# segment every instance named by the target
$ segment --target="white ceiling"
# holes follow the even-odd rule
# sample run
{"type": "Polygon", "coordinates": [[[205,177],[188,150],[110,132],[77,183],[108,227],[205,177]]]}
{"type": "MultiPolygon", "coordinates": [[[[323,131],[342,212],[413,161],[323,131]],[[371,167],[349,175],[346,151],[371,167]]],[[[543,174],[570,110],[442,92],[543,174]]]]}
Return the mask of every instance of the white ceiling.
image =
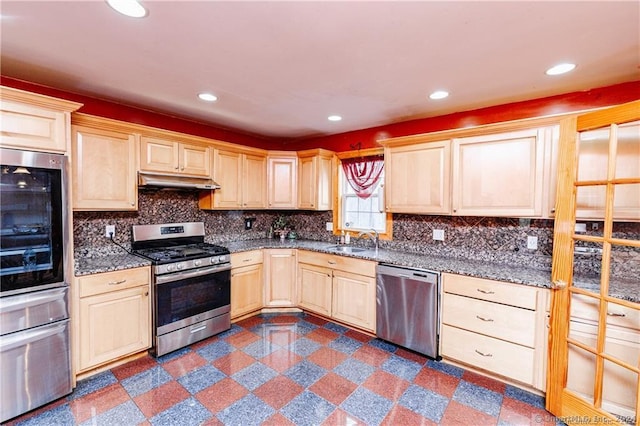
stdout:
{"type": "Polygon", "coordinates": [[[567,1],[438,2],[362,1],[142,1],[149,13],[144,20],[119,15],[103,1],[66,2],[1,1],[1,71],[3,75],[222,126],[271,137],[298,138],[337,133],[402,121],[588,89],[640,79],[640,1],[567,1]],[[566,61],[578,64],[574,73],[549,78],[544,72],[548,67],[566,61]],[[200,91],[212,91],[220,100],[209,105],[195,97],[200,91]],[[440,101],[428,100],[428,94],[437,89],[449,90],[451,97],[440,101]],[[326,121],[331,113],[344,116],[340,123],[326,121]]]}

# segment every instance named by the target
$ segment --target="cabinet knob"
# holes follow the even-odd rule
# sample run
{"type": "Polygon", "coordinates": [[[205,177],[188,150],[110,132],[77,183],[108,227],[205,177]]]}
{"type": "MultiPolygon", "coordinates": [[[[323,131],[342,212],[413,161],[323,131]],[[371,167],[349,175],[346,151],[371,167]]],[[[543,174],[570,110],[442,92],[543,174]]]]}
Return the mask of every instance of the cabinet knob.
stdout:
{"type": "Polygon", "coordinates": [[[553,207],[550,211],[552,214],[556,212],[556,209],[554,208],[553,207]]]}
{"type": "Polygon", "coordinates": [[[148,296],[149,294],[148,290],[147,292],[145,292],[144,296],[148,296]]]}
{"type": "Polygon", "coordinates": [[[179,167],[177,166],[173,169],[178,170],[179,170],[179,167]]]}

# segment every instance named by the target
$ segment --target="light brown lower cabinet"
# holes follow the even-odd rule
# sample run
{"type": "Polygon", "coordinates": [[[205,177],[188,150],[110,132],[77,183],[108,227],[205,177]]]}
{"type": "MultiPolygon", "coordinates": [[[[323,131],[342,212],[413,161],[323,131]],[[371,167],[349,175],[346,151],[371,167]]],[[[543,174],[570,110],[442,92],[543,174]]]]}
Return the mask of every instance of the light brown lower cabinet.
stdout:
{"type": "Polygon", "coordinates": [[[151,339],[150,271],[149,267],[133,269],[82,276],[76,278],[79,311],[78,328],[78,337],[79,355],[77,372],[82,372],[115,361],[120,358],[146,350],[150,347],[151,339]]]}
{"type": "Polygon", "coordinates": [[[264,268],[265,272],[264,295],[264,307],[296,307],[296,272],[297,258],[295,249],[268,249],[264,251],[264,268]]]}
{"type": "Polygon", "coordinates": [[[231,254],[231,263],[232,267],[231,274],[231,318],[234,319],[263,308],[263,255],[262,250],[253,250],[251,251],[231,254]]]}
{"type": "Polygon", "coordinates": [[[298,305],[304,309],[371,332],[375,332],[375,311],[376,307],[375,292],[375,262],[341,256],[298,250],[298,305]]]}
{"type": "Polygon", "coordinates": [[[539,288],[445,273],[443,277],[442,312],[442,323],[440,337],[440,350],[442,357],[519,383],[538,390],[544,390],[546,383],[546,300],[548,290],[539,288]]]}

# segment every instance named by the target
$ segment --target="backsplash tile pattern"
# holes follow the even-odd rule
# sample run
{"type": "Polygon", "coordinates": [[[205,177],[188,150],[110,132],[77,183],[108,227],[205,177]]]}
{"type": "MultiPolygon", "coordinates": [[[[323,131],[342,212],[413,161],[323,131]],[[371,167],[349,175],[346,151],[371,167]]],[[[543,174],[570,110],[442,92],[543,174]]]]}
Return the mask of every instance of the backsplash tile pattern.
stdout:
{"type": "MultiPolygon", "coordinates": [[[[139,224],[204,221],[207,242],[223,244],[232,241],[259,239],[264,238],[269,227],[279,216],[284,215],[301,239],[334,242],[336,237],[324,228],[326,223],[332,221],[332,212],[296,211],[203,211],[198,208],[198,193],[185,191],[139,191],[139,210],[135,212],[74,212],[74,241],[76,256],[119,254],[123,251],[104,236],[105,225],[116,224],[116,242],[130,250],[131,226],[139,224]],[[248,217],[255,218],[252,230],[244,230],[244,220],[248,217]]],[[[553,245],[553,220],[480,217],[460,217],[425,215],[393,214],[393,241],[381,241],[380,247],[429,254],[524,266],[550,270],[553,245]],[[535,250],[527,249],[527,236],[537,236],[539,247],[535,250]],[[445,241],[435,241],[432,237],[434,228],[444,230],[445,241]]],[[[616,247],[612,261],[612,275],[632,277],[640,276],[640,249],[629,247],[616,247]]],[[[600,270],[601,256],[593,255],[576,255],[574,269],[578,273],[596,273],[600,270]]],[[[615,223],[614,236],[624,239],[640,239],[640,223],[615,223]]],[[[597,230],[587,231],[595,235],[602,235],[602,224],[597,230]]]]}

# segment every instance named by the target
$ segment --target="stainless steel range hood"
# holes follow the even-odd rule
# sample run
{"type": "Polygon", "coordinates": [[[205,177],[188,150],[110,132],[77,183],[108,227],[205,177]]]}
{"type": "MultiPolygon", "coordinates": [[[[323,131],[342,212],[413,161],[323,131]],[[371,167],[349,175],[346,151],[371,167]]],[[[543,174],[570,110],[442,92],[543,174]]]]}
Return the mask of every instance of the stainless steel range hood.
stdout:
{"type": "Polygon", "coordinates": [[[158,189],[203,190],[210,190],[219,189],[220,185],[208,178],[200,177],[193,177],[179,176],[159,173],[139,172],[138,186],[141,188],[158,189]]]}

